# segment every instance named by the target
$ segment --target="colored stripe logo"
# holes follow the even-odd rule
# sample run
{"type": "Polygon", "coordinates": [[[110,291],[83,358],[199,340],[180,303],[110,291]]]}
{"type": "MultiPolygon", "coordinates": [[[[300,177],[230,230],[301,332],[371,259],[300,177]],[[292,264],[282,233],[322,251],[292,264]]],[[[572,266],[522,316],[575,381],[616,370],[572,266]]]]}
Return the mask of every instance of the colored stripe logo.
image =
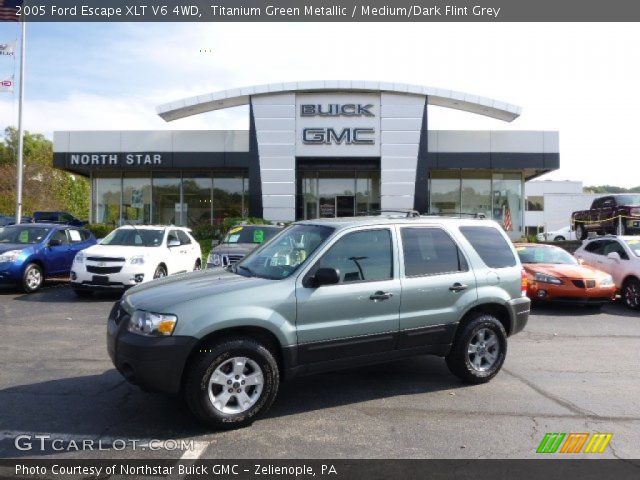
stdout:
{"type": "Polygon", "coordinates": [[[535,453],[544,454],[552,454],[557,453],[566,454],[589,453],[603,453],[610,441],[613,435],[612,433],[596,433],[572,432],[570,433],[546,433],[543,438],[538,447],[535,453]]]}

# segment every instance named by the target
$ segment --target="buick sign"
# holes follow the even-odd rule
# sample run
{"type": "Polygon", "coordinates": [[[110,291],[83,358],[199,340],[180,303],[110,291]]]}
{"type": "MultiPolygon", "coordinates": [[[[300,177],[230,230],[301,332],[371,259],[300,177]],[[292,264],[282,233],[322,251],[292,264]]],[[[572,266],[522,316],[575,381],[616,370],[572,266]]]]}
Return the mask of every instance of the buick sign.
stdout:
{"type": "Polygon", "coordinates": [[[376,116],[370,110],[375,106],[371,104],[329,104],[325,105],[319,104],[300,104],[301,110],[300,115],[304,117],[322,116],[327,117],[337,117],[341,116],[354,117],[359,117],[363,116],[370,117],[376,116]]]}

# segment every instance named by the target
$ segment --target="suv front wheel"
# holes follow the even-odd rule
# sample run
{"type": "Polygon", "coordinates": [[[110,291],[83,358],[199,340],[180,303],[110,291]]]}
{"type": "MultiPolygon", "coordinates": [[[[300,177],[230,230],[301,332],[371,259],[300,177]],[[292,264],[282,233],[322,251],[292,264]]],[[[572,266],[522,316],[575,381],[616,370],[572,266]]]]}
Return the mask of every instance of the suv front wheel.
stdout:
{"type": "Polygon", "coordinates": [[[447,365],[451,372],[467,383],[477,384],[489,382],[500,370],[506,357],[507,343],[505,329],[498,319],[492,315],[483,313],[476,316],[470,321],[464,325],[457,335],[451,350],[446,359],[447,365]]]}
{"type": "Polygon", "coordinates": [[[225,339],[197,351],[194,360],[186,373],[185,390],[185,398],[191,410],[200,420],[217,429],[229,429],[247,426],[269,409],[276,397],[279,385],[279,372],[277,363],[270,351],[261,344],[250,338],[239,337],[225,339]]]}

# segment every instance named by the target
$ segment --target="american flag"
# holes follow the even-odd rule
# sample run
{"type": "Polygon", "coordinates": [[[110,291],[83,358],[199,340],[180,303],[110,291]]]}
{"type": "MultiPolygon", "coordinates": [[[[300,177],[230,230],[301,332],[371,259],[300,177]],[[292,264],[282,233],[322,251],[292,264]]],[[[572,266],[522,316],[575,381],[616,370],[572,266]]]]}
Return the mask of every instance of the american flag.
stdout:
{"type": "Polygon", "coordinates": [[[0,21],[19,21],[20,17],[17,15],[18,7],[22,5],[23,0],[0,0],[0,21]]]}
{"type": "Polygon", "coordinates": [[[505,211],[503,217],[503,228],[507,231],[513,231],[513,227],[511,214],[510,210],[511,209],[507,206],[504,207],[505,211]]]}

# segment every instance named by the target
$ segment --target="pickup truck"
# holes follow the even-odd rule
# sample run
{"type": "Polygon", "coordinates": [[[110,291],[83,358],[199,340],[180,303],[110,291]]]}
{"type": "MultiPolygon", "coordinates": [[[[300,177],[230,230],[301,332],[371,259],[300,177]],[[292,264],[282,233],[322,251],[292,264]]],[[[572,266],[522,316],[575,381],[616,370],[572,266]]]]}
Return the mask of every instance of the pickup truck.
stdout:
{"type": "Polygon", "coordinates": [[[577,211],[572,213],[571,219],[578,239],[583,240],[587,238],[589,232],[595,232],[599,234],[613,233],[620,236],[640,232],[640,194],[618,194],[600,197],[594,200],[589,210],[577,211]]]}

